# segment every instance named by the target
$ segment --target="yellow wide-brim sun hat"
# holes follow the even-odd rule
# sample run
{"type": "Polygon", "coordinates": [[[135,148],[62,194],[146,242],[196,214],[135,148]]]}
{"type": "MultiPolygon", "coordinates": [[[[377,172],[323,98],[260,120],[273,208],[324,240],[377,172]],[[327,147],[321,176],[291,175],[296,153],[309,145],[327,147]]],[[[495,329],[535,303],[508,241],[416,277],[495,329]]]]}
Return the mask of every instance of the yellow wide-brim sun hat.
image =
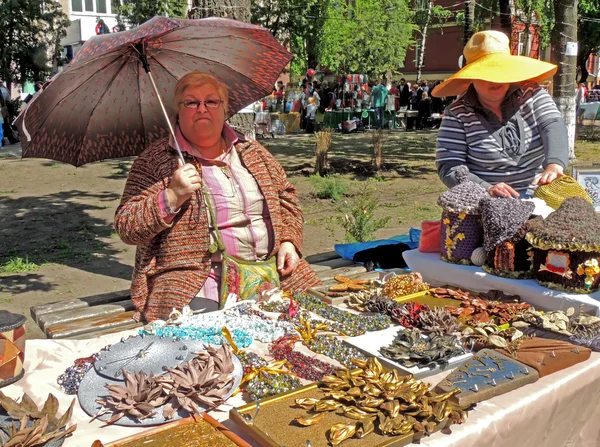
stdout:
{"type": "Polygon", "coordinates": [[[510,53],[510,43],[508,38],[504,33],[497,31],[481,31],[473,35],[464,48],[463,55],[467,65],[449,78],[434,88],[431,95],[436,97],[455,96],[459,95],[467,89],[473,80],[482,80],[495,83],[517,83],[530,80],[539,83],[551,78],[556,72],[558,67],[553,64],[524,56],[515,56],[510,53]]]}

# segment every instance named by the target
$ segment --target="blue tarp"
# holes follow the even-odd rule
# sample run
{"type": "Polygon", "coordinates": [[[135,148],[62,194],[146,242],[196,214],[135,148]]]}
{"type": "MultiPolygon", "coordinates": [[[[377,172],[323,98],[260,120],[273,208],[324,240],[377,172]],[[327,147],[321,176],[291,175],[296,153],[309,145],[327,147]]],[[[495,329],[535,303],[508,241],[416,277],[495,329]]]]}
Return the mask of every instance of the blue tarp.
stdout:
{"type": "Polygon", "coordinates": [[[358,243],[342,244],[335,244],[334,249],[343,259],[353,260],[355,254],[361,251],[383,245],[389,245],[401,243],[405,243],[412,249],[418,248],[421,232],[419,229],[411,228],[408,235],[405,234],[394,236],[388,239],[371,241],[358,243]]]}

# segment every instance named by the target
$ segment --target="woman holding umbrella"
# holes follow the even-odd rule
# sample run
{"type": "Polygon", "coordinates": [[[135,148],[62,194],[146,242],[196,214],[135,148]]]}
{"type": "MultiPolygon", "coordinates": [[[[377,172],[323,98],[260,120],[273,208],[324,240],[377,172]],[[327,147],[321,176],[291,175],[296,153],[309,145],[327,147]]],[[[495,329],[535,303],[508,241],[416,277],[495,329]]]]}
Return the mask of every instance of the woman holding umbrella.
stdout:
{"type": "Polygon", "coordinates": [[[171,310],[189,304],[193,310],[213,310],[224,306],[230,292],[242,295],[252,288],[252,293],[258,293],[261,283],[271,286],[281,280],[281,288],[303,290],[319,283],[318,277],[301,257],[303,218],[294,187],[287,180],[283,169],[267,150],[255,141],[246,139],[237,133],[225,122],[229,98],[227,86],[208,74],[193,72],[182,77],[175,86],[175,137],[186,160],[185,165],[177,156],[173,137],[152,144],[136,160],[128,177],[121,203],[115,215],[115,227],[124,242],[138,247],[132,285],[132,298],[140,316],[149,321],[167,317],[171,310]],[[260,278],[257,282],[246,270],[247,265],[260,278]]]}

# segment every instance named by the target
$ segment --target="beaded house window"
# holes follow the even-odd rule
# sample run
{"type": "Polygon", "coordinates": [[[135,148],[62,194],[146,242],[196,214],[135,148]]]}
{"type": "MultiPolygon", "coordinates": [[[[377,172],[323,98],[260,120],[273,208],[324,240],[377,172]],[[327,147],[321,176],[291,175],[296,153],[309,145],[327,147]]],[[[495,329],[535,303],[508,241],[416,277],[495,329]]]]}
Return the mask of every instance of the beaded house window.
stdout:
{"type": "Polygon", "coordinates": [[[539,271],[547,271],[569,279],[573,278],[572,277],[573,273],[570,269],[570,255],[567,253],[552,250],[547,253],[546,259],[546,264],[540,266],[539,271]]]}

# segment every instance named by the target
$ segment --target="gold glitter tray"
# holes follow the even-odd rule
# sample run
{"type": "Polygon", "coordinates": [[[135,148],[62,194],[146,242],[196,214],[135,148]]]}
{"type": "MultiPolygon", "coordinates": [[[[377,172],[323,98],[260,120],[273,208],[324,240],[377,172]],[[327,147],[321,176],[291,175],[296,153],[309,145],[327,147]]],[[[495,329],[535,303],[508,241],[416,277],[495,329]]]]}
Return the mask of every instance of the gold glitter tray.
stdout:
{"type": "Polygon", "coordinates": [[[425,304],[431,307],[440,307],[451,306],[460,307],[461,301],[456,299],[448,298],[436,298],[431,292],[435,289],[430,289],[425,291],[419,292],[412,294],[403,296],[394,300],[395,301],[401,303],[416,302],[420,304],[425,304]]]}
{"type": "Polygon", "coordinates": [[[210,416],[205,413],[176,421],[109,443],[103,443],[97,439],[91,447],[162,447],[166,446],[187,447],[252,447],[248,443],[210,416]]]}
{"type": "MultiPolygon", "coordinates": [[[[293,422],[295,418],[306,414],[306,410],[294,407],[295,399],[312,397],[320,398],[325,395],[314,383],[298,389],[264,399],[257,403],[248,404],[230,411],[230,418],[242,427],[244,432],[262,447],[306,447],[309,440],[311,447],[330,447],[325,434],[333,424],[347,422],[351,420],[334,412],[328,412],[323,421],[315,425],[307,427],[298,426],[293,422]]],[[[350,438],[344,441],[340,446],[347,447],[400,447],[405,446],[419,439],[422,435],[407,434],[403,436],[389,437],[374,432],[361,439],[350,438]]],[[[440,431],[448,425],[448,421],[444,421],[436,427],[434,431],[440,431]]]]}

